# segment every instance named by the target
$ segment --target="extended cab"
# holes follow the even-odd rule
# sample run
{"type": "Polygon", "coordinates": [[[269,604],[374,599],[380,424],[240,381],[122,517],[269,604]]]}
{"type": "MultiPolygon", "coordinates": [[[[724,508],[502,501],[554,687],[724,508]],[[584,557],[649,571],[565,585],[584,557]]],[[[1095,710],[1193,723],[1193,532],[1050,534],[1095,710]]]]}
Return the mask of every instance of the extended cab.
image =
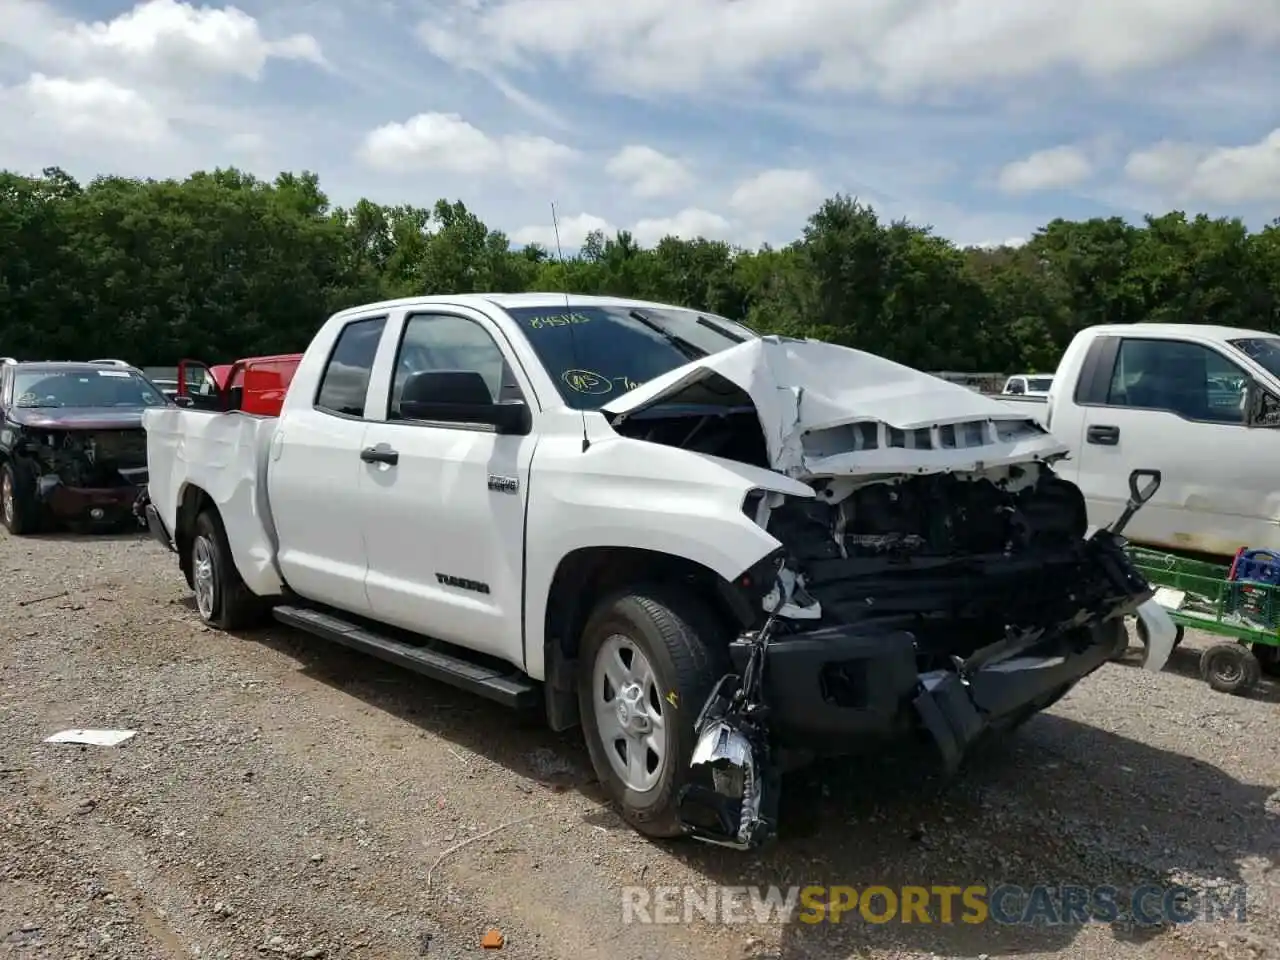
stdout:
{"type": "MultiPolygon", "coordinates": [[[[1046,402],[1038,408],[1040,421],[1070,449],[1070,457],[1057,465],[1057,474],[1077,485],[1084,494],[1092,524],[1107,525],[1125,508],[1129,471],[1135,466],[1160,470],[1164,479],[1157,493],[1125,529],[1126,538],[1175,551],[1227,558],[1243,547],[1280,550],[1280,486],[1275,479],[1280,458],[1280,337],[1262,331],[1187,324],[1140,323],[1090,327],[1077,334],[1062,357],[1046,402]]],[[[1036,408],[1020,398],[1001,398],[1012,408],[1036,408]]]]}
{"type": "MultiPolygon", "coordinates": [[[[1148,669],[1162,668],[1175,632],[1110,529],[1087,536],[1083,497],[1051,468],[1065,448],[1034,421],[996,400],[864,352],[814,341],[760,336],[729,320],[667,305],[609,298],[527,294],[412,298],[355,308],[332,316],[305,352],[277,418],[179,408],[147,414],[151,531],[175,550],[204,622],[222,629],[242,628],[270,609],[275,619],[518,707],[542,708],[556,730],[581,724],[594,768],[631,823],[650,836],[688,835],[745,848],[773,832],[779,770],[821,755],[854,753],[917,734],[931,739],[952,769],[984,735],[1015,726],[1054,702],[1126,644],[1123,617],[1137,613],[1149,627],[1148,669]]],[[[1160,481],[1134,477],[1133,509],[1160,481]]]]}

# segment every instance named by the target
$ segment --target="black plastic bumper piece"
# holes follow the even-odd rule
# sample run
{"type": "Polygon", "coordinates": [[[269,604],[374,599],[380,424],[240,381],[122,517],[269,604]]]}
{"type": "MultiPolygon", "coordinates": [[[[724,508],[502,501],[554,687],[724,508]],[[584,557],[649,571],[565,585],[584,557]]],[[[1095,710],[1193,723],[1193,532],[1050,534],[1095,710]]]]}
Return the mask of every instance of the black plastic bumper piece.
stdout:
{"type": "MultiPolygon", "coordinates": [[[[764,701],[770,708],[772,729],[784,739],[889,734],[903,717],[903,707],[918,684],[914,638],[910,633],[841,626],[776,637],[768,646],[764,676],[764,701]]],[[[751,645],[739,640],[729,648],[736,669],[742,671],[751,645]]]]}
{"type": "Polygon", "coordinates": [[[975,741],[987,725],[958,675],[953,673],[946,673],[924,680],[922,689],[912,703],[925,728],[931,735],[939,750],[944,768],[950,772],[958,768],[969,745],[975,741]]]}
{"type": "Polygon", "coordinates": [[[146,525],[153,539],[172,551],[176,551],[173,539],[153,504],[147,503],[144,509],[146,525]]]}
{"type": "MultiPolygon", "coordinates": [[[[1112,645],[1100,634],[1083,643],[1062,637],[1015,657],[961,675],[952,669],[918,674],[913,636],[908,632],[868,631],[865,627],[842,626],[778,637],[768,648],[764,676],[765,702],[770,709],[771,727],[782,743],[798,743],[834,754],[856,752],[866,738],[889,739],[923,728],[935,742],[948,769],[957,767],[970,745],[995,724],[1046,704],[1109,660],[1112,645]]],[[[736,641],[730,652],[739,670],[750,645],[736,641]]]]}

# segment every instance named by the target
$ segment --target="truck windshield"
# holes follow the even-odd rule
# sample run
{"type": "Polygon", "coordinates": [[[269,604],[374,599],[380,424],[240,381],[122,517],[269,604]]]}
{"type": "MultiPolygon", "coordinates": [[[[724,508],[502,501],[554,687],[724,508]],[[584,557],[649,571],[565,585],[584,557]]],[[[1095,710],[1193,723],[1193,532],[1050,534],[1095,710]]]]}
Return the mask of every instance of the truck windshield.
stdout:
{"type": "Polygon", "coordinates": [[[1029,390],[1037,392],[1048,392],[1052,386],[1052,378],[1031,378],[1028,382],[1028,386],[1029,390]]]}
{"type": "Polygon", "coordinates": [[[1257,337],[1237,339],[1228,341],[1231,346],[1252,359],[1274,376],[1280,379],[1280,337],[1257,337]]]}
{"type": "Polygon", "coordinates": [[[15,407],[28,408],[76,407],[83,408],[134,408],[160,406],[167,402],[162,394],[147,381],[133,372],[120,369],[74,369],[70,370],[19,371],[15,377],[14,390],[15,407]]]}
{"type": "Polygon", "coordinates": [[[548,372],[555,378],[559,392],[567,405],[576,409],[596,409],[647,381],[698,358],[722,351],[758,336],[752,330],[724,318],[671,307],[595,305],[508,308],[507,312],[517,321],[548,372]]]}

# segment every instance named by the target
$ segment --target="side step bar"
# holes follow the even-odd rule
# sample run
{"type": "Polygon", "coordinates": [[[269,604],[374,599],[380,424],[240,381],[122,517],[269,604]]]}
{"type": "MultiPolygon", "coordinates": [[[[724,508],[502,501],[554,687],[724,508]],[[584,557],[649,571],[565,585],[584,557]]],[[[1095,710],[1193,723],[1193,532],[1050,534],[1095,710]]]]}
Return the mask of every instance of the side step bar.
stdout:
{"type": "Polygon", "coordinates": [[[542,703],[542,696],[534,682],[516,672],[504,673],[437,650],[428,649],[391,638],[327,612],[297,606],[284,605],[273,608],[273,616],[281,623],[363,652],[516,709],[532,708],[542,703]]]}

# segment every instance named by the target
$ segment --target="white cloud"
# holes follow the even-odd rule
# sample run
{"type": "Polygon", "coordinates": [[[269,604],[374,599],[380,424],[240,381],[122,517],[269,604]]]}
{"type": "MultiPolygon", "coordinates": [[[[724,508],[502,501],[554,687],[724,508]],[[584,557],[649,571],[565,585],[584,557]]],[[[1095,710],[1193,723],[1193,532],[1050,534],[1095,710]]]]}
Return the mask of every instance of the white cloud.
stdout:
{"type": "Polygon", "coordinates": [[[984,241],[972,245],[978,248],[986,250],[995,250],[1003,247],[1016,249],[1025,245],[1029,240],[1025,237],[1018,237],[1008,238],[1002,241],[984,241]]]}
{"type": "Polygon", "coordinates": [[[631,231],[637,242],[644,246],[652,246],[667,236],[674,236],[683,239],[727,239],[732,233],[732,225],[723,217],[707,210],[696,208],[685,208],[671,217],[641,219],[634,226],[631,231]]]}
{"type": "Polygon", "coordinates": [[[873,88],[901,96],[1030,77],[1061,67],[1099,78],[1168,65],[1227,42],[1265,47],[1280,44],[1280,6],[1255,0],[1218,0],[1214,3],[1138,0],[1080,0],[1072,5],[1012,0],[811,0],[799,8],[765,0],[639,0],[623,5],[599,4],[596,0],[456,0],[421,26],[419,35],[432,52],[457,64],[480,55],[503,64],[527,66],[537,56],[590,74],[593,81],[615,91],[667,92],[700,90],[717,84],[727,89],[773,68],[805,64],[804,85],[833,89],[873,88]]]}
{"type": "MultiPolygon", "coordinates": [[[[628,230],[640,246],[651,247],[667,236],[675,236],[685,239],[727,239],[734,233],[733,226],[726,218],[712,212],[697,208],[686,208],[669,217],[640,219],[628,230]]],[[[614,237],[620,229],[613,223],[599,216],[586,213],[559,220],[561,246],[566,251],[578,249],[589,233],[600,229],[608,239],[614,237]]],[[[548,223],[544,225],[530,225],[517,230],[510,236],[516,244],[538,243],[555,253],[556,241],[553,225],[548,223]]]]}
{"type": "Polygon", "coordinates": [[[803,169],[775,169],[765,171],[739,183],[730,196],[729,205],[742,219],[755,226],[765,227],[791,223],[798,218],[803,219],[811,215],[826,196],[826,191],[820,179],[811,171],[803,169]]]}
{"type": "Polygon", "coordinates": [[[1064,145],[1036,152],[1021,160],[1012,162],[1003,167],[999,174],[998,185],[1004,192],[1014,194],[1066,188],[1079,185],[1089,178],[1093,172],[1092,160],[1079,147],[1064,145]]]}
{"type": "Polygon", "coordinates": [[[1166,190],[1178,199],[1227,204],[1280,201],[1280,127],[1256,143],[1242,146],[1209,146],[1165,140],[1129,155],[1124,171],[1130,179],[1166,190]]]}
{"type": "MultiPolygon", "coordinates": [[[[559,220],[559,239],[561,248],[568,251],[575,250],[580,247],[591,232],[600,230],[609,238],[616,234],[617,227],[600,217],[587,213],[582,213],[577,215],[559,220]]],[[[531,225],[516,230],[511,237],[514,243],[521,245],[540,244],[554,255],[557,249],[556,234],[553,224],[548,223],[544,225],[531,225]]]]}
{"type": "Polygon", "coordinates": [[[102,78],[79,81],[35,73],[21,86],[5,92],[5,99],[19,109],[26,108],[35,122],[59,133],[91,144],[99,141],[153,144],[164,140],[170,132],[164,116],[138,92],[102,78]]]}
{"type": "Polygon", "coordinates": [[[612,178],[629,183],[633,195],[643,199],[649,199],[676,194],[689,189],[694,185],[694,177],[684,163],[645,145],[627,145],[607,161],[605,169],[612,178]]]}
{"type": "Polygon", "coordinates": [[[216,8],[169,0],[147,0],[109,21],[79,22],[57,16],[49,6],[25,0],[6,0],[6,9],[0,13],[0,43],[16,46],[33,58],[58,64],[62,71],[88,66],[101,70],[114,69],[130,74],[160,75],[171,81],[184,82],[197,75],[231,75],[258,80],[267,61],[272,58],[325,63],[318,41],[311,34],[299,33],[272,40],[263,34],[258,20],[234,6],[216,8]]]}
{"type": "Polygon", "coordinates": [[[466,121],[459,114],[421,113],[403,122],[388,123],[369,132],[358,150],[359,159],[371,169],[396,173],[433,170],[452,173],[481,175],[503,173],[522,179],[544,179],[577,158],[577,151],[544,137],[520,135],[493,137],[466,121]]]}

